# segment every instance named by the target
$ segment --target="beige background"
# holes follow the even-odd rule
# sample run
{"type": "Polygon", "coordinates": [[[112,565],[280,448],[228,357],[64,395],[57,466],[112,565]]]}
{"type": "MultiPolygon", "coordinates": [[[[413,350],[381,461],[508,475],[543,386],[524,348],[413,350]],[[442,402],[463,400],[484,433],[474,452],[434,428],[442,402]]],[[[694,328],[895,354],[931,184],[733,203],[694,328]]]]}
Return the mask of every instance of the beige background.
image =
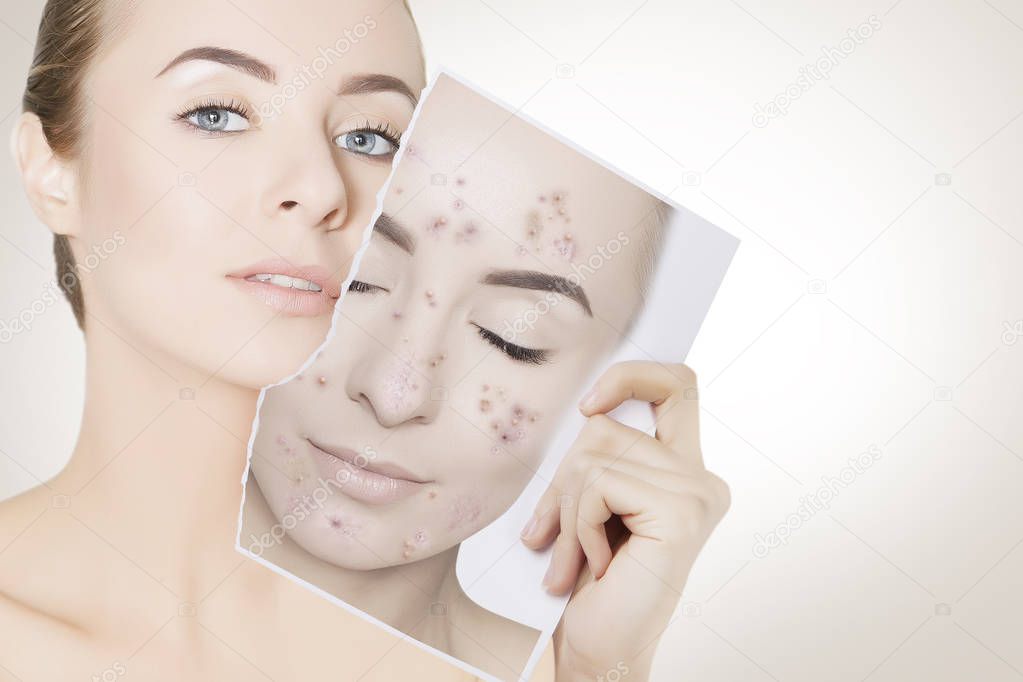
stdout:
{"type": "MultiPolygon", "coordinates": [[[[657,680],[1023,680],[1023,204],[1018,200],[1023,172],[1023,5],[1012,0],[707,2],[656,0],[541,2],[537,0],[413,0],[431,62],[448,66],[740,237],[744,243],[689,360],[702,377],[703,439],[708,464],[733,485],[734,507],[704,552],[659,651],[657,680]],[[753,125],[754,104],[768,102],[873,13],[881,26],[765,127],[753,125]],[[786,546],[755,552],[756,536],[766,536],[841,473],[847,459],[876,446],[877,462],[839,484],[832,505],[795,520],[786,546]]],[[[83,349],[67,305],[39,305],[53,276],[49,234],[32,217],[6,157],[0,165],[0,323],[36,306],[32,328],[0,345],[0,498],[14,494],[56,473],[73,445],[81,402],[83,349]]],[[[0,0],[0,124],[5,140],[18,107],[40,0],[0,0]]]]}

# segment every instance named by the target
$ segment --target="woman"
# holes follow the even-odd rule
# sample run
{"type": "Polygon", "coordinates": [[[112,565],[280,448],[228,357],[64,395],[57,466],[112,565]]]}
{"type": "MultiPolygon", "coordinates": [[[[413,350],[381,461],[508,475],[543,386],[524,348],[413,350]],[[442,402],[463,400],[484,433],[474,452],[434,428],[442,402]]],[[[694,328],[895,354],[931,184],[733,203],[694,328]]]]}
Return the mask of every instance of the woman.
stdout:
{"type": "MultiPolygon", "coordinates": [[[[518,679],[540,633],[481,608],[463,593],[454,570],[460,543],[504,513],[534,475],[567,406],[581,394],[585,382],[622,340],[622,332],[639,312],[663,228],[663,203],[446,75],[440,77],[421,109],[406,155],[396,169],[372,239],[339,312],[333,335],[308,366],[290,382],[268,389],[261,404],[241,536],[250,551],[395,628],[502,679],[518,679]]],[[[702,534],[723,509],[724,486],[698,469],[694,415],[687,405],[663,406],[662,432],[675,422],[678,432],[659,442],[602,415],[631,393],[628,380],[642,377],[656,401],[693,386],[685,369],[643,364],[617,366],[608,376],[610,395],[583,409],[591,418],[549,497],[563,515],[543,514],[522,533],[531,546],[540,547],[564,530],[548,579],[554,592],[573,586],[585,555],[590,573],[608,575],[609,591],[644,553],[643,539],[634,536],[615,560],[603,528],[612,511],[629,516],[628,527],[675,549],[692,541],[681,520],[702,534]]],[[[632,599],[640,584],[659,580],[682,589],[674,556],[653,550],[647,575],[621,591],[632,599]]],[[[598,607],[572,604],[568,616],[578,623],[576,636],[600,640],[591,611],[612,606],[607,600],[598,607]]],[[[635,656],[589,661],[581,668],[596,676],[635,656]]]]}
{"type": "MultiPolygon", "coordinates": [[[[12,146],[31,204],[54,235],[60,285],[67,291],[86,338],[86,396],[82,428],[69,464],[58,476],[0,507],[0,659],[5,674],[22,680],[131,677],[142,679],[319,679],[339,672],[353,679],[400,679],[415,674],[455,679],[452,667],[412,649],[233,552],[245,447],[257,389],[292,372],[328,329],[331,304],[389,169],[387,161],[407,123],[424,80],[415,26],[401,4],[381,0],[353,5],[320,0],[201,3],[190,0],[50,0],[41,25],[36,58],[12,146]]],[[[589,651],[567,620],[558,653],[559,676],[566,679],[589,651]],[[584,654],[572,660],[566,642],[584,654]]]]}

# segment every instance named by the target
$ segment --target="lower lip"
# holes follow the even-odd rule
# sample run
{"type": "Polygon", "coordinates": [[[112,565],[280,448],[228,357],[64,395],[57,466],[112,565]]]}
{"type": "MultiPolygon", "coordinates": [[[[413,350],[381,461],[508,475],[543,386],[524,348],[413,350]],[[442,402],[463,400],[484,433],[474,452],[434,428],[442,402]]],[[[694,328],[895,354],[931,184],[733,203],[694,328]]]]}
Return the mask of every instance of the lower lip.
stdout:
{"type": "Polygon", "coordinates": [[[323,291],[317,292],[282,287],[258,281],[252,281],[235,277],[228,277],[238,286],[249,294],[257,297],[266,305],[288,316],[297,316],[313,317],[329,314],[333,311],[335,300],[323,291]]]}
{"type": "Polygon", "coordinates": [[[373,505],[383,505],[407,498],[420,491],[426,484],[407,480],[393,478],[364,469],[332,455],[310,444],[309,448],[321,476],[326,479],[332,479],[339,484],[340,490],[353,499],[373,505]]]}

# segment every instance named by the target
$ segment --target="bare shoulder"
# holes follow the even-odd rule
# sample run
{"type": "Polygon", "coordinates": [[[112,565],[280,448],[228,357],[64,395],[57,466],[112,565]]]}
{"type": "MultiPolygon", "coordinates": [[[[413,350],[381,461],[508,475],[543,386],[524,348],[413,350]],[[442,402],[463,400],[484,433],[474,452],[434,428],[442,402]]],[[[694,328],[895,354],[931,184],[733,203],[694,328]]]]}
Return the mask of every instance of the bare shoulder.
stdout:
{"type": "Polygon", "coordinates": [[[53,563],[65,560],[59,552],[48,551],[59,544],[59,535],[54,533],[53,522],[46,517],[54,512],[54,493],[43,485],[0,502],[0,631],[5,633],[0,649],[0,662],[13,673],[44,670],[46,666],[41,664],[53,650],[60,649],[72,656],[80,637],[77,628],[63,619],[59,609],[50,609],[49,605],[63,599],[65,588],[50,578],[53,563]]]}

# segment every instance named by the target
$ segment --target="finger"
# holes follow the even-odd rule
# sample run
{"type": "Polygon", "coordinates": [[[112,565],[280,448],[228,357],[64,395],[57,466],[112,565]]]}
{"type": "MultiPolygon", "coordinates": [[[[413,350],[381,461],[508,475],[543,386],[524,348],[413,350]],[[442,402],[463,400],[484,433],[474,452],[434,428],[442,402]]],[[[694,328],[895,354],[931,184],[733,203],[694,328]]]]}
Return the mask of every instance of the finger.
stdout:
{"type": "Polygon", "coordinates": [[[598,413],[587,418],[577,442],[577,447],[583,449],[591,456],[603,459],[625,459],[639,461],[656,467],[673,470],[678,468],[679,462],[678,454],[647,434],[637,429],[626,425],[605,414],[598,413]]]}
{"type": "Polygon", "coordinates": [[[699,410],[696,374],[685,364],[665,364],[643,361],[627,361],[614,364],[600,377],[580,404],[580,410],[587,416],[610,411],[627,400],[634,399],[652,404],[657,429],[656,438],[667,446],[687,458],[703,463],[699,451],[699,410]]]}
{"type": "Polygon", "coordinates": [[[520,538],[526,546],[538,550],[547,546],[556,539],[560,528],[560,510],[557,503],[560,490],[553,482],[547,489],[537,504],[531,516],[520,533],[520,538]]]}
{"type": "Polygon", "coordinates": [[[595,467],[588,476],[588,481],[581,495],[577,517],[577,535],[591,573],[596,580],[602,577],[610,564],[612,552],[605,525],[613,515],[606,503],[600,490],[604,487],[600,481],[601,477],[614,475],[610,469],[595,467]]]}
{"type": "MultiPolygon", "coordinates": [[[[579,496],[577,491],[575,494],[562,494],[558,499],[560,514],[560,531],[555,541],[551,561],[542,583],[549,593],[557,595],[570,591],[577,581],[585,559],[576,531],[578,502],[579,496]]],[[[581,490],[583,481],[579,481],[578,490],[581,490]]]]}
{"type": "Polygon", "coordinates": [[[601,470],[594,468],[596,474],[580,496],[577,527],[577,533],[591,572],[598,579],[603,576],[611,563],[612,553],[604,524],[614,515],[621,516],[641,514],[645,509],[651,491],[648,483],[624,471],[611,468],[601,470]]]}

